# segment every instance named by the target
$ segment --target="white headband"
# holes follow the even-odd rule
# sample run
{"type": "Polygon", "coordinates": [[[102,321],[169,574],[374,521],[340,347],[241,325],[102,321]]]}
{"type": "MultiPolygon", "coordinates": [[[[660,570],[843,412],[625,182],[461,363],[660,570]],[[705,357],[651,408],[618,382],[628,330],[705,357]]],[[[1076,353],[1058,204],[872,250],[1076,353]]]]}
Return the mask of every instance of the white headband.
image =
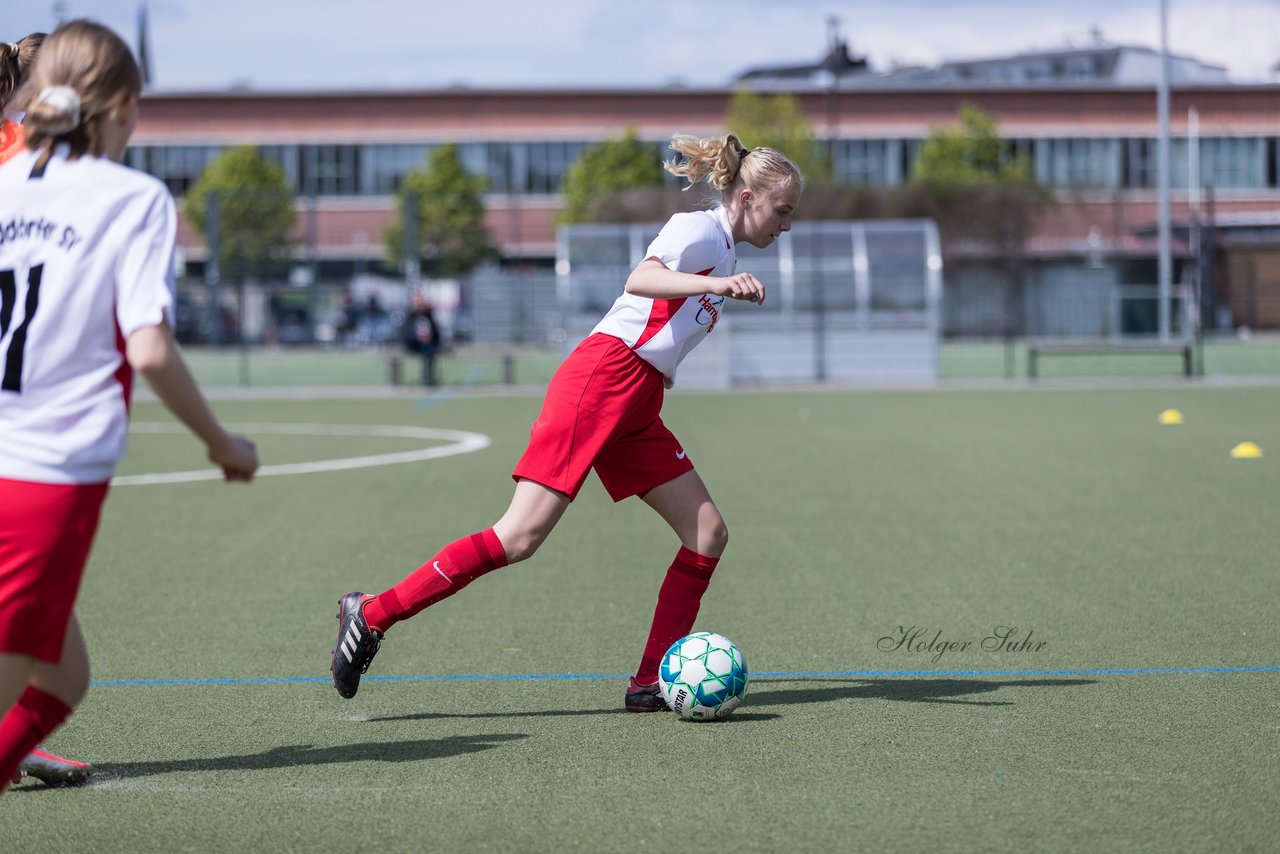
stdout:
{"type": "Polygon", "coordinates": [[[71,116],[74,128],[80,125],[81,110],[81,101],[77,92],[71,87],[63,85],[53,85],[43,88],[35,100],[36,105],[47,104],[71,116]]]}

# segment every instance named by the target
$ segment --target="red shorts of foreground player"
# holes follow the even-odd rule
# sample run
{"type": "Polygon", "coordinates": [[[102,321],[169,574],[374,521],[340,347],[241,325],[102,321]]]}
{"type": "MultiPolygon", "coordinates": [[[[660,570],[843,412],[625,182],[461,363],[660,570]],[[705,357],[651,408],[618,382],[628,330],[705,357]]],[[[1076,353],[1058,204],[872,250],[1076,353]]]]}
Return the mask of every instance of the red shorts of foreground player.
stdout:
{"type": "Polygon", "coordinates": [[[620,339],[596,332],[581,343],[558,369],[549,385],[541,413],[532,426],[529,445],[513,473],[514,479],[528,479],[575,498],[593,467],[614,502],[642,494],[693,469],[693,464],[659,416],[664,396],[663,374],[635,353],[620,339]]]}
{"type": "Polygon", "coordinates": [[[108,487],[106,483],[83,485],[46,484],[0,478],[0,652],[29,656],[54,664],[60,662],[67,625],[73,609],[108,487]]]}

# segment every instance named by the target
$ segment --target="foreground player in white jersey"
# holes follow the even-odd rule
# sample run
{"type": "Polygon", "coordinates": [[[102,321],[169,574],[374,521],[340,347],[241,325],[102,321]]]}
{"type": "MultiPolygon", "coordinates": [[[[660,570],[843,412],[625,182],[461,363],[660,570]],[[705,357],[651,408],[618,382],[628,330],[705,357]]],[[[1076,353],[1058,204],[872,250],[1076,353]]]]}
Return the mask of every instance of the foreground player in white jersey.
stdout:
{"type": "Polygon", "coordinates": [[[205,443],[210,457],[230,480],[250,480],[259,465],[252,443],[227,433],[212,414],[179,355],[167,321],[171,308],[171,270],[176,222],[174,202],[161,182],[118,164],[136,122],[141,76],[128,47],[110,29],[75,20],[60,27],[45,42],[24,87],[13,100],[25,110],[26,149],[0,168],[0,451],[0,711],[0,792],[32,748],[62,723],[88,690],[88,658],[73,607],[110,478],[124,450],[133,370],[140,371],[162,402],[205,443]]]}
{"type": "Polygon", "coordinates": [[[572,352],[550,382],[541,414],[532,426],[530,444],[514,470],[515,494],[506,512],[491,528],[453,542],[397,585],[377,596],[353,592],[340,597],[339,632],[330,667],[339,695],[351,699],[389,627],[454,593],[487,572],[529,558],[552,531],[593,468],[615,502],[636,494],[658,512],[674,531],[681,545],[660,589],[652,626],[638,669],[625,691],[625,708],[639,712],[665,709],[657,688],[659,660],[670,644],[690,631],[711,576],[727,543],[727,527],[687,454],[659,417],[665,387],[671,388],[680,360],[715,327],[726,297],[758,304],[765,301],[765,286],[749,273],[735,273],[735,244],[745,242],[764,249],[789,228],[803,188],[803,175],[785,156],[770,148],[745,149],[734,134],[716,138],[675,137],[670,146],[684,157],[666,169],[695,183],[704,181],[719,194],[719,204],[712,210],[677,214],[665,225],[627,281],[624,292],[592,334],[572,352]]]}
{"type": "MultiPolygon", "coordinates": [[[[32,65],[47,34],[37,31],[12,43],[0,45],[0,166],[25,149],[25,141],[17,115],[10,115],[6,105],[19,88],[32,65]]],[[[23,778],[36,778],[49,785],[77,785],[86,783],[94,770],[90,764],[53,754],[38,744],[22,762],[12,782],[18,783],[23,778]]]]}

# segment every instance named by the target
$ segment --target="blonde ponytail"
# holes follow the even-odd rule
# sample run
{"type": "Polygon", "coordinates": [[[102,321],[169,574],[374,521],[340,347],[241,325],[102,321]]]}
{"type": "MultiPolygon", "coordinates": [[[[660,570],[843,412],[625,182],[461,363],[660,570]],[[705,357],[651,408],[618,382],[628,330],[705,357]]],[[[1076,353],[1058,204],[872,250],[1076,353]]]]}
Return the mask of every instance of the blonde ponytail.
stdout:
{"type": "Polygon", "coordinates": [[[799,169],[784,155],[772,148],[762,147],[747,149],[736,134],[731,132],[722,136],[702,138],[686,134],[674,135],[670,144],[671,149],[681,155],[681,159],[665,163],[664,168],[670,173],[687,179],[690,183],[686,190],[703,181],[721,194],[722,198],[737,188],[744,186],[763,194],[772,195],[793,185],[804,186],[804,179],[799,169]]]}
{"type": "Polygon", "coordinates": [[[141,90],[141,74],[128,46],[110,29],[86,20],[76,20],[63,24],[45,40],[15,102],[26,109],[24,127],[27,146],[40,154],[37,164],[46,163],[56,143],[67,142],[74,157],[84,154],[101,155],[100,121],[141,90]]]}

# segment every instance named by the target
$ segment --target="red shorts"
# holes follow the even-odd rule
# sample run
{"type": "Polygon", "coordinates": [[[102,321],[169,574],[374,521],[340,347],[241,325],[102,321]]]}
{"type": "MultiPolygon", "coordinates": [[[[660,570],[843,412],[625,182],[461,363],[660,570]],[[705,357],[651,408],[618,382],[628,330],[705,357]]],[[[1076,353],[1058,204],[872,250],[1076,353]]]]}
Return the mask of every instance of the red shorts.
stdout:
{"type": "Polygon", "coordinates": [[[67,485],[0,479],[0,653],[24,655],[55,664],[60,661],[65,636],[109,484],[67,485]]]}
{"type": "Polygon", "coordinates": [[[664,395],[663,374],[613,336],[597,333],[584,340],[557,370],[549,385],[541,413],[532,426],[529,445],[513,473],[513,479],[530,479],[575,499],[592,467],[615,502],[644,493],[694,468],[677,440],[659,417],[664,395]]]}

